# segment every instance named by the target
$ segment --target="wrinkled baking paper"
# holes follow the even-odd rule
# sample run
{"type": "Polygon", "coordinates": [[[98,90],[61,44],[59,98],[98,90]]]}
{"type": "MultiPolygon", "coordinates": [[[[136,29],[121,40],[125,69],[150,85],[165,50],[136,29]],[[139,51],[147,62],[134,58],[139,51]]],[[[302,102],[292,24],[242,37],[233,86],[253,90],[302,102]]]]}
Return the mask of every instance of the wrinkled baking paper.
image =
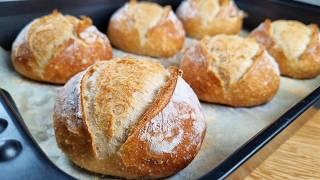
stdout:
{"type": "MultiPolygon", "coordinates": [[[[218,105],[202,103],[202,107],[206,117],[207,127],[207,132],[203,144],[199,153],[190,165],[169,179],[196,179],[207,173],[211,170],[238,148],[261,130],[274,121],[296,103],[315,89],[320,83],[320,77],[309,80],[296,80],[288,78],[281,78],[281,87],[274,99],[270,103],[260,106],[252,108],[234,108],[218,105]]],[[[79,168],[72,164],[57,146],[52,125],[52,111],[57,91],[61,86],[40,83],[28,80],[18,75],[14,70],[10,61],[8,53],[0,49],[0,87],[6,90],[12,95],[25,122],[31,133],[42,149],[53,162],[61,169],[71,175],[79,179],[91,179],[95,177],[108,179],[109,177],[98,175],[79,168]]],[[[174,57],[159,61],[165,66],[180,64],[178,60],[181,58],[181,53],[174,57]]],[[[113,51],[115,57],[130,55],[125,53],[118,50],[113,51]]],[[[190,46],[195,40],[188,39],[186,43],[185,47],[190,46]]]]}

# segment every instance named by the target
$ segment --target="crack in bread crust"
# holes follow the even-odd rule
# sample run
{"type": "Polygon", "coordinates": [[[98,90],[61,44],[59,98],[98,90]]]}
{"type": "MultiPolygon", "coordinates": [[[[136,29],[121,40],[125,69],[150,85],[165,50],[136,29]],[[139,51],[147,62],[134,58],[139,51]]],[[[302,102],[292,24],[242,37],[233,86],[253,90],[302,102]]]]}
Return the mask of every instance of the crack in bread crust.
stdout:
{"type": "Polygon", "coordinates": [[[319,30],[316,24],[312,24],[308,25],[308,26],[296,21],[290,21],[280,20],[273,22],[271,20],[267,19],[251,32],[249,36],[256,38],[257,41],[262,44],[267,48],[269,52],[275,59],[279,65],[282,75],[300,79],[312,78],[320,74],[320,47],[319,30]],[[310,34],[307,32],[310,31],[310,34]],[[299,41],[299,43],[295,42],[299,41]]]}
{"type": "Polygon", "coordinates": [[[154,100],[147,110],[145,112],[140,118],[138,121],[139,123],[134,127],[132,129],[129,134],[129,136],[135,132],[139,129],[139,125],[146,123],[149,120],[156,116],[169,102],[170,98],[167,97],[171,97],[173,93],[177,82],[177,79],[178,75],[182,72],[177,71],[177,69],[171,67],[170,72],[171,75],[170,78],[161,88],[154,99],[154,100]]]}
{"type": "Polygon", "coordinates": [[[185,0],[181,4],[177,9],[177,15],[182,21],[186,30],[188,35],[195,38],[200,39],[204,38],[206,36],[211,36],[219,34],[236,34],[240,32],[242,26],[242,22],[245,15],[243,11],[239,10],[238,8],[232,0],[210,0],[206,1],[200,0],[185,0]]]}
{"type": "MultiPolygon", "coordinates": [[[[97,76],[100,75],[101,70],[102,72],[103,64],[96,64],[96,65],[89,67],[83,77],[81,81],[81,100],[82,104],[83,118],[89,132],[91,141],[96,158],[97,157],[101,157],[100,153],[101,153],[102,150],[97,147],[96,144],[94,137],[101,137],[102,133],[97,129],[92,128],[98,125],[94,119],[96,118],[92,115],[96,109],[94,107],[95,95],[100,90],[96,88],[97,80],[97,76]],[[88,119],[93,119],[93,121],[89,121],[88,119]],[[89,103],[84,103],[84,102],[88,102],[89,103]]],[[[103,139],[101,139],[102,143],[108,143],[103,139]]]]}
{"type": "Polygon", "coordinates": [[[64,83],[75,74],[83,70],[96,61],[110,59],[112,55],[110,43],[106,36],[97,30],[92,24],[90,18],[85,17],[81,17],[81,19],[71,16],[62,14],[55,10],[53,13],[36,19],[30,23],[20,32],[12,46],[12,59],[15,69],[21,74],[32,79],[42,81],[59,84],[64,83]]]}
{"type": "Polygon", "coordinates": [[[186,0],[188,1],[183,1],[177,11],[177,12],[181,18],[186,19],[191,19],[196,17],[197,16],[201,17],[202,21],[203,24],[207,26],[210,21],[215,18],[230,18],[238,16],[243,16],[243,12],[237,9],[237,8],[232,0],[211,0],[207,1],[199,0],[186,0]]]}
{"type": "Polygon", "coordinates": [[[133,128],[127,140],[121,147],[119,153],[122,160],[125,166],[139,169],[142,174],[155,175],[166,171],[167,166],[172,166],[173,170],[166,175],[172,174],[175,170],[184,168],[194,157],[192,154],[198,151],[201,145],[206,127],[203,113],[202,115],[200,104],[196,96],[192,91],[189,85],[180,77],[181,73],[177,68],[170,69],[171,74],[170,78],[167,82],[161,89],[158,94],[153,103],[150,107],[140,119],[138,124],[133,128]],[[179,156],[184,157],[183,160],[176,160],[179,156]],[[163,159],[164,156],[166,160],[163,159]]]}
{"type": "Polygon", "coordinates": [[[71,37],[73,36],[73,27],[68,20],[62,14],[55,12],[51,15],[45,16],[34,21],[31,26],[28,32],[28,36],[30,40],[29,45],[36,59],[38,59],[36,62],[38,66],[40,77],[43,77],[44,73],[44,68],[53,57],[56,52],[61,49],[61,45],[71,37]]]}
{"type": "Polygon", "coordinates": [[[254,58],[261,50],[261,49],[254,39],[242,38],[243,37],[224,35],[219,35],[212,38],[205,38],[201,41],[202,47],[207,52],[208,62],[208,66],[209,70],[216,74],[223,81],[225,89],[227,90],[229,86],[238,82],[243,76],[251,67],[253,63],[254,58]]]}
{"type": "MultiPolygon", "coordinates": [[[[147,61],[144,62],[129,58],[122,58],[120,59],[97,63],[93,65],[80,76],[76,76],[82,80],[77,82],[69,81],[66,85],[68,90],[59,94],[59,100],[55,103],[54,117],[55,133],[58,145],[68,156],[74,163],[81,167],[91,171],[108,175],[130,178],[150,178],[165,177],[177,172],[187,166],[197,154],[201,146],[206,131],[206,127],[203,113],[201,111],[200,103],[191,88],[181,77],[181,73],[176,67],[167,71],[158,63],[147,61]],[[123,73],[126,69],[122,67],[118,73],[116,68],[111,64],[118,64],[115,66],[127,66],[131,69],[138,68],[138,71],[146,71],[148,77],[155,77],[155,74],[166,77],[164,81],[153,87],[155,93],[150,93],[152,97],[148,97],[147,107],[142,107],[142,113],[134,115],[136,120],[128,127],[128,131],[124,133],[119,148],[108,156],[102,157],[97,154],[97,143],[101,143],[104,146],[109,147],[103,141],[97,142],[93,126],[101,122],[89,118],[105,117],[102,110],[110,110],[105,108],[108,103],[112,101],[115,106],[119,102],[114,95],[110,100],[107,93],[103,94],[99,93],[109,88],[103,88],[103,85],[108,86],[104,80],[112,84],[112,80],[118,88],[119,96],[122,96],[121,92],[125,89],[115,80],[115,76],[127,76],[123,73]],[[69,99],[75,99],[80,98],[81,108],[76,109],[70,106],[71,112],[64,116],[65,112],[61,112],[61,99],[69,99]],[[91,80],[97,84],[91,84],[91,89],[94,85],[98,91],[89,90],[87,87],[89,79],[96,70],[97,74],[91,80]],[[98,97],[100,97],[108,100],[100,103],[99,106],[94,106],[91,101],[99,102],[98,97]],[[81,88],[79,93],[73,93],[72,88],[81,88]],[[68,124],[68,118],[74,123],[80,121],[75,125],[68,124]],[[162,143],[163,146],[159,148],[155,146],[162,143]],[[109,81],[107,77],[113,78],[109,81]],[[88,115],[94,112],[93,116],[88,115]],[[101,116],[96,115],[101,112],[101,116]],[[156,138],[158,133],[160,138],[156,138]],[[91,109],[95,108],[95,112],[91,109]],[[89,108],[92,112],[88,112],[89,108]],[[75,115],[79,115],[79,119],[75,115]]],[[[126,102],[130,101],[132,94],[128,93],[124,95],[126,102]]],[[[139,82],[145,80],[133,73],[139,82]]],[[[131,120],[123,116],[119,117],[123,121],[131,120]]],[[[109,127],[102,127],[100,131],[104,130],[108,131],[109,127]]],[[[153,88],[145,84],[143,86],[150,90],[153,88]]],[[[109,134],[104,134],[106,139],[110,140],[109,134]]],[[[110,127],[114,123],[115,121],[109,121],[110,127]]],[[[125,123],[122,127],[117,127],[118,129],[124,129],[125,123]]],[[[131,111],[127,111],[128,114],[135,114],[131,111]]],[[[133,110],[140,107],[132,106],[133,110]]],[[[124,85],[130,81],[123,81],[124,85]]],[[[138,97],[140,101],[143,98],[138,97]]]]}
{"type": "MultiPolygon", "coordinates": [[[[226,44],[213,43],[219,47],[211,51],[217,51],[215,54],[211,52],[209,47],[204,43],[202,41],[186,50],[182,59],[180,67],[184,72],[183,77],[191,86],[201,100],[214,103],[219,103],[234,106],[255,106],[269,101],[276,93],[279,87],[280,78],[278,65],[276,64],[274,60],[263,47],[254,41],[247,38],[243,39],[243,41],[250,41],[255,44],[256,48],[250,49],[246,43],[240,43],[230,49],[236,49],[232,51],[224,46],[226,44]],[[232,58],[236,57],[236,61],[232,62],[219,62],[219,58],[224,58],[229,58],[230,55],[232,58]],[[241,61],[250,61],[250,66],[245,67],[241,66],[241,61]],[[224,54],[220,57],[219,57],[219,53],[224,53],[224,50],[228,50],[230,54],[224,54]],[[222,63],[222,70],[230,70],[230,72],[220,72],[222,63]],[[240,48],[237,46],[241,45],[245,47],[240,48]],[[247,52],[248,47],[251,52],[247,52]],[[238,70],[242,67],[241,71],[238,70]]],[[[238,43],[226,38],[227,46],[234,43],[238,43]]],[[[226,35],[220,35],[221,38],[226,35]]]]}
{"type": "Polygon", "coordinates": [[[97,158],[105,158],[110,155],[115,153],[126,139],[128,132],[147,108],[152,101],[156,93],[165,82],[168,75],[164,68],[161,67],[157,64],[134,61],[130,59],[119,59],[104,63],[97,63],[96,66],[101,64],[100,68],[92,69],[93,74],[88,74],[90,70],[87,73],[88,78],[84,77],[84,87],[88,87],[84,91],[84,98],[87,103],[85,114],[89,115],[88,119],[89,128],[94,137],[93,140],[93,144],[95,147],[97,158]]]}
{"type": "Polygon", "coordinates": [[[297,21],[290,21],[278,20],[271,23],[271,33],[270,31],[271,36],[275,43],[275,46],[282,49],[286,57],[290,60],[298,60],[301,58],[300,57],[308,46],[310,42],[311,36],[311,32],[312,34],[310,27],[307,26],[297,21]]]}
{"type": "Polygon", "coordinates": [[[158,57],[169,57],[175,54],[183,47],[185,36],[185,32],[182,24],[169,6],[163,7],[155,3],[147,2],[129,2],[114,13],[110,19],[108,27],[107,33],[113,45],[123,50],[137,54],[158,57]]]}
{"type": "Polygon", "coordinates": [[[140,46],[144,46],[147,41],[148,32],[154,27],[157,26],[164,17],[165,14],[169,14],[167,12],[172,10],[167,8],[163,8],[159,5],[154,3],[146,2],[142,2],[140,3],[133,1],[130,2],[125,4],[124,7],[120,8],[115,14],[112,18],[114,20],[123,20],[128,21],[129,26],[127,27],[137,30],[140,38],[140,46]],[[123,17],[126,16],[126,19],[123,17]],[[145,13],[148,12],[148,14],[145,13]]]}

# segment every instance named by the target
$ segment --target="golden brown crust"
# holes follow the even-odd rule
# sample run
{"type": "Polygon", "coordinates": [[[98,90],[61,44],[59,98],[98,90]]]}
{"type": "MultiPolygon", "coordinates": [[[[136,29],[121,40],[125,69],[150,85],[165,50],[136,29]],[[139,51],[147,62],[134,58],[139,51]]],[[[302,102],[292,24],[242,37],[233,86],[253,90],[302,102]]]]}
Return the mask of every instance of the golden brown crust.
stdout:
{"type": "MultiPolygon", "coordinates": [[[[209,63],[214,58],[210,53],[210,47],[204,43],[204,39],[202,41],[194,46],[187,49],[182,60],[180,68],[183,70],[183,77],[190,85],[196,93],[200,100],[211,102],[224,104],[232,106],[252,106],[262,104],[268,102],[276,93],[279,87],[280,80],[279,75],[278,68],[271,56],[260,46],[258,51],[252,59],[252,63],[248,69],[241,75],[239,79],[231,83],[227,83],[230,78],[224,76],[212,70],[209,63]]],[[[232,64],[233,67],[230,67],[229,72],[232,68],[241,69],[240,64],[232,64]]],[[[231,44],[236,42],[229,41],[231,44]]],[[[237,52],[230,52],[234,54],[237,52]]]]}
{"type": "MultiPolygon", "coordinates": [[[[135,117],[139,120],[129,130],[124,142],[118,147],[116,151],[102,158],[95,151],[94,142],[96,137],[90,124],[95,119],[90,119],[90,115],[85,112],[85,105],[91,100],[85,97],[86,86],[91,86],[86,82],[98,72],[98,78],[104,78],[103,69],[110,65],[104,66],[105,63],[127,63],[121,66],[130,66],[134,69],[138,67],[137,61],[130,58],[123,58],[121,59],[96,64],[90,67],[84,72],[73,77],[65,86],[57,100],[55,105],[54,116],[54,126],[57,142],[59,146],[73,162],[81,167],[97,173],[128,178],[141,178],[146,177],[150,178],[170,176],[180,170],[189,164],[195,156],[199,150],[205,133],[205,126],[204,117],[201,111],[200,104],[192,90],[184,81],[180,76],[180,72],[176,68],[170,69],[170,75],[164,85],[160,88],[153,101],[145,111],[141,117],[135,117]]],[[[155,62],[145,62],[151,66],[142,70],[148,72],[155,62]]],[[[103,108],[104,104],[102,104],[94,110],[98,112],[100,108],[103,108]]],[[[132,103],[129,97],[128,101],[122,100],[123,103],[132,103]]],[[[112,99],[108,99],[116,104],[121,102],[112,99]]],[[[104,82],[98,79],[99,84],[104,82]]],[[[116,83],[114,88],[119,87],[116,83]]],[[[106,93],[104,98],[108,98],[106,93]]],[[[109,87],[106,83],[105,88],[109,87]]]]}
{"type": "Polygon", "coordinates": [[[169,6],[163,7],[157,4],[149,2],[137,2],[131,1],[114,13],[109,22],[107,33],[112,44],[120,49],[137,54],[159,57],[170,57],[177,53],[183,46],[185,38],[185,34],[182,23],[177,18],[169,6]]]}
{"type": "Polygon", "coordinates": [[[193,0],[186,0],[181,3],[177,10],[177,16],[181,19],[186,30],[188,36],[195,38],[200,39],[206,36],[211,36],[219,34],[238,34],[242,28],[244,13],[238,9],[232,0],[209,0],[205,1],[193,0]]]}
{"type": "MultiPolygon", "coordinates": [[[[204,137],[204,132],[192,138],[188,135],[194,134],[194,125],[192,119],[193,114],[198,105],[193,105],[184,103],[179,99],[175,97],[175,94],[184,93],[188,92],[176,92],[181,90],[175,86],[185,86],[178,83],[178,81],[183,79],[179,77],[177,69],[171,69],[172,77],[160,91],[157,98],[148,110],[143,116],[136,127],[133,130],[130,136],[122,146],[120,150],[122,160],[126,166],[131,166],[141,170],[141,175],[146,175],[154,177],[162,177],[171,175],[187,166],[193,159],[195,154],[199,151],[200,146],[204,137]],[[175,148],[175,152],[173,153],[169,152],[160,154],[152,151],[149,144],[143,139],[141,139],[142,133],[150,133],[152,137],[159,136],[163,133],[155,130],[155,126],[159,126],[156,121],[161,118],[167,118],[173,121],[164,121],[170,125],[166,126],[175,126],[180,125],[183,129],[183,133],[179,132],[179,128],[173,128],[173,133],[181,133],[183,140],[175,148]],[[178,118],[181,122],[177,121],[178,118]]],[[[173,141],[172,137],[168,137],[168,141],[173,141]]],[[[167,125],[163,125],[158,128],[163,128],[167,125]]],[[[153,142],[157,144],[161,142],[153,142]]],[[[186,87],[180,87],[183,89],[186,87]]]]}
{"type": "MultiPolygon", "coordinates": [[[[256,38],[258,42],[262,44],[267,48],[269,52],[275,59],[279,65],[281,74],[287,76],[300,79],[311,78],[315,77],[320,74],[320,46],[319,31],[317,25],[313,24],[308,26],[311,32],[310,39],[302,53],[298,58],[294,59],[290,57],[286,56],[283,48],[275,44],[277,44],[276,40],[272,36],[272,22],[268,19],[251,32],[250,36],[256,38]]],[[[286,22],[282,20],[283,23],[301,24],[300,22],[294,21],[288,21],[286,22]]],[[[294,44],[299,43],[303,43],[298,39],[286,43],[292,43],[294,44]]],[[[299,37],[299,34],[296,36],[299,37]]]]}
{"type": "Polygon", "coordinates": [[[12,48],[12,61],[15,68],[22,75],[31,79],[51,83],[62,84],[66,82],[70,77],[83,70],[90,65],[97,61],[110,59],[112,56],[112,50],[109,41],[106,36],[99,32],[92,24],[91,20],[85,16],[80,20],[71,16],[64,16],[55,10],[52,14],[39,18],[33,21],[22,30],[15,41],[12,48]]]}
{"type": "Polygon", "coordinates": [[[77,159],[79,164],[84,163],[83,157],[88,157],[93,155],[93,150],[91,146],[91,137],[88,132],[88,128],[84,121],[82,121],[82,116],[80,113],[82,105],[79,97],[81,89],[81,84],[83,73],[79,73],[70,79],[63,90],[60,91],[60,95],[57,99],[55,104],[53,116],[53,124],[57,143],[61,149],[68,153],[68,156],[72,159],[77,159]],[[72,124],[72,126],[69,125],[72,124]],[[74,150],[77,149],[77,151],[74,150]]]}

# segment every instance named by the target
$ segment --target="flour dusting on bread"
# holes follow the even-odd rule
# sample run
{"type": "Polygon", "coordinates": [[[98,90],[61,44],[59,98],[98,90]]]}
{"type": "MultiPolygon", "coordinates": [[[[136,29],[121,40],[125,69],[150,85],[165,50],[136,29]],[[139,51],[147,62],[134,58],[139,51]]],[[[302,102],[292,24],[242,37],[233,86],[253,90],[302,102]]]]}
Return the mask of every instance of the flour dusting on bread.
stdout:
{"type": "Polygon", "coordinates": [[[59,117],[60,118],[66,118],[66,121],[67,127],[70,131],[75,132],[77,128],[82,125],[81,122],[82,116],[81,97],[80,99],[81,89],[81,81],[83,76],[85,72],[80,72],[71,79],[70,80],[63,88],[59,90],[59,95],[56,100],[57,102],[55,106],[55,116],[59,117]],[[74,118],[70,118],[74,116],[76,117],[74,118]]]}
{"type": "Polygon", "coordinates": [[[56,102],[54,120],[57,141],[59,146],[69,157],[75,163],[83,168],[99,173],[130,178],[151,177],[163,177],[171,175],[189,164],[198,152],[203,140],[206,127],[199,101],[193,91],[180,76],[180,71],[176,68],[171,68],[167,70],[158,62],[138,60],[131,57],[124,57],[94,64],[76,78],[67,83],[66,87],[56,102]],[[67,107],[61,106],[61,98],[67,107]]]}
{"type": "Polygon", "coordinates": [[[280,20],[272,22],[271,27],[271,35],[275,42],[276,46],[282,49],[286,57],[290,60],[299,60],[299,58],[303,53],[306,49],[310,41],[312,32],[310,28],[302,23],[301,23],[297,21],[291,21],[280,20]]]}
{"type": "Polygon", "coordinates": [[[184,141],[190,142],[189,145],[194,145],[198,143],[202,137],[202,132],[205,131],[205,123],[203,114],[200,111],[200,104],[195,94],[188,93],[191,89],[189,85],[180,77],[178,77],[177,84],[172,97],[166,107],[144,127],[144,128],[140,130],[139,138],[143,141],[148,143],[151,151],[158,154],[163,153],[176,153],[176,147],[184,141]],[[185,120],[192,121],[192,133],[188,133],[184,132],[185,120]]]}
{"type": "Polygon", "coordinates": [[[94,27],[90,18],[84,17],[80,19],[69,15],[64,15],[55,10],[52,13],[41,17],[34,20],[25,27],[19,34],[12,46],[12,60],[15,70],[26,77],[35,80],[58,84],[64,84],[73,76],[87,67],[97,61],[110,59],[112,55],[112,50],[108,38],[94,27]]]}
{"type": "Polygon", "coordinates": [[[192,7],[191,3],[190,3],[187,1],[183,1],[179,7],[178,7],[177,11],[177,15],[182,19],[191,19],[197,16],[198,15],[198,11],[196,9],[192,7]]]}
{"type": "Polygon", "coordinates": [[[254,39],[247,38],[243,38],[239,36],[219,35],[211,38],[206,38],[202,41],[205,45],[205,47],[209,53],[212,58],[209,59],[210,69],[212,70],[223,79],[225,80],[226,84],[236,83],[245,73],[252,66],[253,62],[253,57],[257,55],[257,54],[260,49],[259,45],[255,41],[254,39]]]}
{"type": "Polygon", "coordinates": [[[26,25],[20,32],[17,36],[15,40],[12,45],[12,49],[16,49],[21,45],[23,44],[21,43],[25,43],[25,42],[28,38],[28,34],[29,30],[32,25],[36,20],[36,19],[26,25]]]}
{"type": "Polygon", "coordinates": [[[87,71],[93,74],[87,74],[88,78],[85,78],[83,82],[84,92],[83,90],[85,105],[84,112],[88,120],[89,130],[94,134],[93,143],[96,148],[96,152],[99,158],[104,158],[116,152],[126,139],[130,130],[137,122],[139,118],[153,101],[154,98],[161,86],[165,83],[168,76],[169,75],[167,71],[156,63],[149,63],[146,61],[133,61],[129,59],[116,60],[105,63],[98,63],[87,71]],[[135,63],[135,67],[131,65],[135,63]]]}
{"type": "Polygon", "coordinates": [[[111,18],[109,23],[107,32],[111,42],[114,46],[122,50],[141,55],[145,55],[155,57],[172,57],[182,49],[185,38],[185,32],[182,24],[172,10],[170,6],[165,6],[163,7],[156,3],[146,1],[138,2],[132,1],[127,3],[114,13],[111,18]]]}

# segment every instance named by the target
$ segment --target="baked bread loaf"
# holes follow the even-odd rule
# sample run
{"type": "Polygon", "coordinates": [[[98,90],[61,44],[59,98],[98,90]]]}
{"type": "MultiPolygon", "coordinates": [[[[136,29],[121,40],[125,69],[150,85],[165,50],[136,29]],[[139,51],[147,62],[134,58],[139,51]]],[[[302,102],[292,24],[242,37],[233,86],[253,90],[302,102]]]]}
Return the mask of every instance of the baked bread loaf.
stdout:
{"type": "Polygon", "coordinates": [[[181,77],[178,69],[172,68],[167,71],[158,63],[151,61],[140,61],[126,57],[109,61],[99,62],[91,66],[85,71],[78,74],[69,81],[59,95],[55,105],[53,118],[56,139],[59,146],[73,162],[81,167],[91,171],[103,174],[128,178],[151,178],[168,176],[186,167],[196,155],[199,150],[205,134],[206,126],[198,99],[190,87],[181,77]]]}
{"type": "Polygon", "coordinates": [[[112,58],[112,49],[108,39],[105,35],[98,31],[96,27],[92,25],[91,19],[87,17],[83,17],[79,19],[73,16],[66,15],[65,16],[55,10],[53,13],[36,19],[27,25],[19,34],[13,44],[12,49],[12,61],[15,69],[22,75],[31,79],[41,81],[52,83],[61,84],[65,83],[70,77],[83,70],[95,62],[101,60],[106,60],[112,58]]]}
{"type": "Polygon", "coordinates": [[[216,103],[226,104],[232,106],[252,106],[262,104],[268,102],[276,93],[279,87],[279,83],[280,79],[278,66],[272,57],[268,53],[263,46],[258,44],[253,38],[244,38],[234,35],[218,35],[211,38],[207,37],[185,51],[180,67],[183,71],[183,77],[190,85],[196,93],[200,100],[216,103]]]}
{"type": "Polygon", "coordinates": [[[312,24],[307,26],[300,22],[291,20],[278,20],[272,22],[268,19],[259,26],[251,32],[250,36],[256,38],[258,42],[262,44],[267,48],[269,52],[275,59],[279,65],[280,69],[282,75],[285,75],[290,77],[302,79],[307,78],[312,78],[320,74],[320,45],[319,30],[316,24],[312,24]]]}
{"type": "Polygon", "coordinates": [[[175,55],[183,46],[185,38],[185,33],[183,26],[169,6],[162,7],[156,3],[148,2],[141,2],[131,1],[127,3],[113,14],[109,22],[107,34],[112,44],[119,49],[136,54],[158,57],[169,57],[175,55]]]}
{"type": "Polygon", "coordinates": [[[177,10],[177,16],[182,20],[183,24],[188,36],[195,38],[200,39],[206,36],[211,36],[219,34],[237,34],[241,31],[244,15],[243,11],[239,10],[235,4],[232,0],[186,0],[181,3],[177,10]]]}

